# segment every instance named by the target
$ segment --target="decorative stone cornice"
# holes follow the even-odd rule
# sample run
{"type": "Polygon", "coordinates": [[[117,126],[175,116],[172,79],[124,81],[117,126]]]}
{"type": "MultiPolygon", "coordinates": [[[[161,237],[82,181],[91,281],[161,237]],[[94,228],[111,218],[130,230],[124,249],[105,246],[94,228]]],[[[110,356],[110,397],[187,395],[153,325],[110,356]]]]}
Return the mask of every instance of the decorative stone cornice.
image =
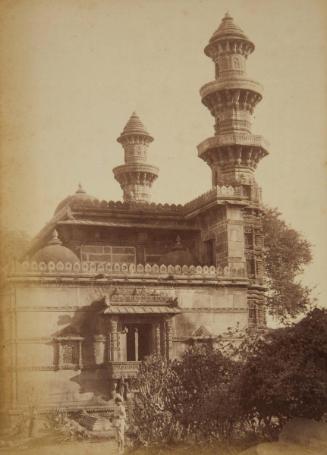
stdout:
{"type": "Polygon", "coordinates": [[[94,278],[94,274],[100,280],[106,276],[115,276],[119,275],[132,277],[145,276],[175,277],[214,278],[218,277],[225,278],[246,278],[245,264],[240,264],[236,267],[227,266],[223,268],[221,267],[210,266],[164,265],[160,265],[156,264],[152,265],[148,264],[144,265],[140,264],[115,263],[87,262],[77,263],[73,264],[69,262],[65,263],[61,262],[55,263],[51,262],[47,263],[39,263],[26,261],[23,263],[15,263],[8,271],[8,277],[23,276],[34,276],[43,277],[51,275],[56,276],[82,276],[94,278]]]}

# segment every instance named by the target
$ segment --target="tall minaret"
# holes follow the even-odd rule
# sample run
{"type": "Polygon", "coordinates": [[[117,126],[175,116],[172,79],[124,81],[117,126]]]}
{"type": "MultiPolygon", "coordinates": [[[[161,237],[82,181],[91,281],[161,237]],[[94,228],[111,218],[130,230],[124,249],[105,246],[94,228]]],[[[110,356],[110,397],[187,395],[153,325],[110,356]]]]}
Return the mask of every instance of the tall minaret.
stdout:
{"type": "Polygon", "coordinates": [[[124,158],[125,164],[114,168],[113,171],[115,178],[120,184],[123,191],[123,197],[125,202],[151,202],[151,187],[153,182],[158,176],[159,169],[147,163],[147,151],[149,144],[154,141],[135,112],[134,112],[128,121],[117,141],[122,144],[125,154],[124,158]]]}
{"type": "Polygon", "coordinates": [[[246,59],[254,50],[254,44],[247,38],[242,29],[235,24],[233,18],[227,13],[216,31],[211,38],[204,51],[215,63],[215,80],[204,85],[200,91],[203,104],[208,108],[215,119],[215,136],[209,138],[198,145],[198,155],[210,166],[212,173],[212,185],[242,185],[245,193],[250,193],[251,187],[254,183],[254,171],[260,159],[269,153],[266,151],[267,145],[263,137],[251,134],[252,115],[256,105],[262,98],[262,88],[260,84],[248,78],[246,71],[246,59]]]}

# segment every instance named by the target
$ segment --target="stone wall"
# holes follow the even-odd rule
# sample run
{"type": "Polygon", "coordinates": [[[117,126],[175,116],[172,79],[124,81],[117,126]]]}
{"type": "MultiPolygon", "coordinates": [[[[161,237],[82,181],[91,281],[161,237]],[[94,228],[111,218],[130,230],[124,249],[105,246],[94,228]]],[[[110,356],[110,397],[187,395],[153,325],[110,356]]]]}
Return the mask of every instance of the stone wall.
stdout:
{"type": "MultiPolygon", "coordinates": [[[[92,403],[102,403],[109,398],[110,387],[108,372],[105,361],[106,353],[102,353],[104,362],[97,360],[99,344],[96,335],[104,342],[109,334],[109,326],[105,316],[99,317],[103,303],[103,297],[111,294],[117,285],[92,286],[21,284],[11,291],[10,297],[3,301],[2,310],[6,318],[10,314],[12,319],[10,331],[5,335],[8,355],[8,372],[7,381],[12,385],[6,406],[19,407],[35,401],[44,405],[59,406],[65,405],[82,406],[92,403]]],[[[239,325],[245,328],[248,322],[247,289],[241,286],[229,287],[179,285],[175,286],[160,285],[152,286],[148,284],[147,288],[172,299],[177,298],[181,313],[172,317],[172,355],[177,356],[181,354],[196,331],[203,327],[213,337],[226,331],[228,327],[239,325]]],[[[124,284],[119,284],[120,288],[124,288],[124,284]]],[[[135,285],[128,284],[129,289],[135,285]]]]}

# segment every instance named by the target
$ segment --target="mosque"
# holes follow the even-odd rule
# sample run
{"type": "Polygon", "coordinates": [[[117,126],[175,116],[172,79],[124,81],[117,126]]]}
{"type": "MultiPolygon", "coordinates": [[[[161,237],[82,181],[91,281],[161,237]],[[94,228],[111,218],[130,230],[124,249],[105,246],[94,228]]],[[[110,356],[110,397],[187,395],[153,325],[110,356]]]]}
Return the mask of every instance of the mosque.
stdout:
{"type": "Polygon", "coordinates": [[[1,313],[3,324],[4,368],[6,372],[1,408],[16,412],[31,403],[48,408],[99,409],[105,406],[116,383],[122,377],[128,380],[136,374],[142,360],[154,353],[169,359],[180,356],[191,342],[212,344],[231,327],[261,331],[265,326],[265,284],[264,277],[261,191],[255,180],[255,170],[260,160],[268,154],[266,140],[250,131],[254,107],[262,98],[262,86],[247,76],[246,59],[256,47],[227,13],[203,50],[214,62],[214,79],[203,86],[200,91],[202,102],[209,110],[215,121],[214,134],[197,145],[198,156],[210,167],[212,178],[205,193],[183,205],[151,203],[151,189],[159,175],[159,169],[149,163],[149,152],[153,138],[136,113],[132,114],[117,140],[124,150],[124,163],[112,170],[123,192],[123,202],[101,201],[90,195],[80,186],[75,193],[59,203],[50,221],[38,234],[21,262],[15,262],[8,270],[2,293],[1,313]]]}

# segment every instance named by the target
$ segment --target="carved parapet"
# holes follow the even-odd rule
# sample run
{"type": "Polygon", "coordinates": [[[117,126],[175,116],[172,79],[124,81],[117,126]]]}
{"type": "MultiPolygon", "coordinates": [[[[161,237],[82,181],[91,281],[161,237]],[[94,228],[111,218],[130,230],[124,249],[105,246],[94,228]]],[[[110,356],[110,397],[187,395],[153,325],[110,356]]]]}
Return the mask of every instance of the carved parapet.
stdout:
{"type": "MultiPolygon", "coordinates": [[[[144,211],[157,213],[174,212],[181,212],[183,206],[180,204],[156,203],[152,202],[136,201],[123,201],[89,200],[84,201],[73,201],[70,205],[71,208],[76,211],[81,210],[99,210],[120,211],[124,210],[128,211],[132,208],[136,210],[140,210],[144,211]]],[[[154,170],[158,168],[153,167],[154,170]]],[[[67,210],[67,207],[64,209],[67,210]]]]}
{"type": "Polygon", "coordinates": [[[197,208],[202,207],[207,204],[213,202],[218,199],[238,198],[242,197],[242,192],[241,187],[236,186],[226,185],[219,186],[217,185],[207,192],[190,201],[184,205],[184,209],[186,213],[188,213],[197,208]]]}
{"type": "Polygon", "coordinates": [[[223,278],[242,278],[246,277],[245,265],[241,263],[234,267],[228,266],[224,267],[185,265],[174,265],[144,264],[111,263],[100,262],[64,263],[60,261],[56,263],[52,262],[47,263],[43,262],[25,262],[21,263],[17,263],[10,270],[7,277],[22,276],[41,276],[46,275],[65,276],[81,276],[92,277],[96,276],[97,280],[109,276],[130,276],[135,277],[140,276],[145,277],[149,276],[158,277],[178,277],[223,278]]]}
{"type": "Polygon", "coordinates": [[[108,365],[109,374],[112,379],[119,379],[122,377],[135,377],[139,371],[139,367],[141,362],[137,361],[115,362],[110,361],[108,365]]]}

